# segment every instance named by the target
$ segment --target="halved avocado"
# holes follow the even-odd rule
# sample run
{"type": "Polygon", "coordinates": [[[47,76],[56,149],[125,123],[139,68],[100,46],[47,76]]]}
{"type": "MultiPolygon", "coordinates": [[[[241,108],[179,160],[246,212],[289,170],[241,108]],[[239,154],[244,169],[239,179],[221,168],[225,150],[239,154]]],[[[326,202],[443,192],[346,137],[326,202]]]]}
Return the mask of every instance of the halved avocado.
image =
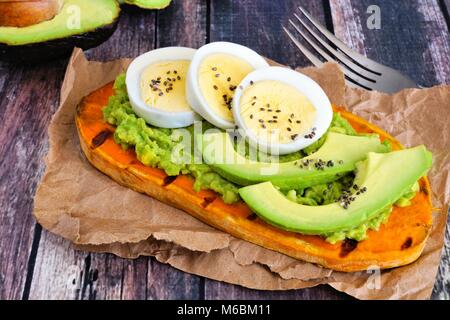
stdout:
{"type": "Polygon", "coordinates": [[[326,235],[331,233],[350,230],[374,218],[389,206],[393,204],[415,184],[418,179],[425,175],[432,165],[432,155],[423,145],[414,148],[382,154],[374,153],[369,153],[367,159],[359,164],[355,179],[355,184],[360,191],[353,190],[350,203],[335,203],[319,206],[309,206],[298,204],[288,199],[269,182],[263,183],[242,188],[239,191],[240,195],[256,214],[269,223],[286,230],[313,235],[326,235]]]}
{"type": "Polygon", "coordinates": [[[228,133],[206,133],[203,137],[203,159],[218,173],[230,181],[242,186],[253,184],[265,181],[269,181],[281,189],[291,189],[304,188],[337,180],[344,174],[354,170],[356,162],[365,159],[369,152],[386,152],[386,146],[382,144],[377,136],[352,136],[333,132],[329,133],[325,142],[317,152],[296,161],[281,163],[268,163],[252,161],[247,159],[235,151],[228,133]]]}
{"type": "Polygon", "coordinates": [[[0,59],[5,60],[25,62],[32,62],[42,60],[47,60],[70,53],[74,47],[79,47],[83,49],[94,47],[107,40],[116,29],[120,11],[120,7],[117,1],[113,0],[64,0],[61,10],[52,19],[28,26],[24,27],[0,27],[0,59]]]}
{"type": "Polygon", "coordinates": [[[171,2],[171,0],[119,0],[120,3],[124,3],[137,6],[144,9],[162,9],[168,6],[171,2]]]}

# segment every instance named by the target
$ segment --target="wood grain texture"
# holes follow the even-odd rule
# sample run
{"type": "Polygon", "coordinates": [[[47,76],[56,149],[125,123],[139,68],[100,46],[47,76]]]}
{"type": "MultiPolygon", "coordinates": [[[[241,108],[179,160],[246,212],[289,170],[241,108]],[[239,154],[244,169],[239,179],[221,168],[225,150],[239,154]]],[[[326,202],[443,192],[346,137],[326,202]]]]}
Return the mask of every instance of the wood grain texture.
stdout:
{"type": "Polygon", "coordinates": [[[157,25],[156,30],[157,32],[156,47],[177,46],[183,46],[197,48],[205,44],[207,39],[207,16],[208,12],[207,7],[207,1],[201,0],[181,1],[183,0],[173,0],[171,5],[165,9],[157,12],[157,25]]]}
{"type": "MultiPolygon", "coordinates": [[[[108,254],[91,254],[74,250],[67,241],[35,227],[31,214],[33,196],[44,167],[42,159],[47,150],[46,128],[58,104],[59,92],[67,58],[36,66],[0,64],[0,190],[0,299],[19,299],[23,297],[33,299],[290,299],[345,299],[349,297],[326,286],[280,292],[257,291],[215,281],[184,273],[150,258],[127,260],[108,254]]],[[[449,81],[449,16],[450,0],[361,0],[310,0],[306,1],[290,0],[279,1],[259,0],[174,0],[169,7],[161,11],[141,10],[132,6],[124,6],[118,29],[109,41],[87,52],[88,58],[96,60],[110,60],[122,57],[134,57],[156,47],[175,45],[197,47],[208,41],[226,40],[244,44],[273,59],[291,66],[305,66],[310,64],[288,40],[281,30],[281,25],[286,25],[297,5],[302,5],[346,42],[360,52],[409,74],[419,82],[426,85],[449,81]],[[365,23],[367,5],[379,4],[382,14],[382,30],[368,30],[365,23]]],[[[446,247],[443,252],[439,276],[432,296],[436,299],[450,299],[450,233],[447,229],[446,247]]]]}
{"type": "Polygon", "coordinates": [[[210,41],[229,41],[241,44],[249,47],[255,50],[259,53],[280,63],[294,67],[310,65],[309,61],[299,53],[298,49],[292,45],[289,39],[283,31],[282,26],[288,26],[288,19],[292,17],[292,14],[300,4],[323,23],[326,23],[325,19],[324,6],[322,1],[300,1],[296,0],[276,1],[254,1],[250,0],[230,1],[213,1],[211,3],[211,14],[210,41]]]}
{"type": "Polygon", "coordinates": [[[27,274],[28,260],[34,233],[34,221],[31,215],[34,192],[44,168],[43,158],[47,151],[46,133],[48,122],[58,103],[58,92],[53,89],[60,86],[63,75],[65,61],[53,61],[55,62],[25,68],[15,65],[2,64],[0,76],[0,124],[0,189],[0,205],[1,209],[0,222],[0,299],[21,299],[27,274]]]}
{"type": "Polygon", "coordinates": [[[409,75],[418,83],[424,86],[430,86],[442,83],[450,83],[450,36],[443,13],[437,0],[392,1],[388,0],[330,0],[331,11],[336,35],[351,47],[361,53],[375,60],[399,70],[404,73],[409,75]],[[381,12],[381,29],[375,29],[371,30],[367,28],[367,20],[369,16],[366,12],[369,5],[379,5],[381,12]]]}

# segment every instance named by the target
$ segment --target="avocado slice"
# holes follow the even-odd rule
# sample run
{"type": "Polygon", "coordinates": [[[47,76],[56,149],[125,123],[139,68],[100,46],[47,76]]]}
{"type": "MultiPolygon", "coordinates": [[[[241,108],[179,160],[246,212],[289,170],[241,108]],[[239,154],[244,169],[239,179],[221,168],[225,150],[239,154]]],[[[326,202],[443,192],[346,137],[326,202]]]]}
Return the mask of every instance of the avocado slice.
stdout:
{"type": "Polygon", "coordinates": [[[382,144],[377,136],[352,136],[333,132],[329,132],[325,142],[318,151],[308,156],[295,161],[280,163],[268,163],[249,160],[235,151],[229,135],[221,132],[207,133],[203,136],[203,159],[217,172],[228,180],[242,186],[268,181],[282,189],[291,189],[304,188],[337,180],[344,174],[354,170],[356,162],[365,159],[368,152],[386,152],[386,146],[382,144]]]}
{"type": "Polygon", "coordinates": [[[6,60],[24,62],[32,62],[40,60],[47,60],[70,53],[74,47],[79,47],[85,49],[94,47],[107,40],[116,29],[120,11],[120,5],[114,0],[65,0],[59,13],[51,19],[37,24],[19,28],[15,27],[0,27],[0,60],[6,60]]]}
{"type": "Polygon", "coordinates": [[[170,5],[171,1],[172,0],[119,0],[120,3],[124,3],[137,6],[144,9],[162,9],[170,5]]]}
{"type": "Polygon", "coordinates": [[[415,184],[418,179],[425,175],[432,165],[432,155],[423,145],[414,148],[382,154],[369,152],[367,159],[358,164],[355,183],[360,190],[367,190],[357,195],[353,189],[354,200],[346,207],[341,203],[336,203],[320,206],[309,206],[301,205],[291,201],[275,188],[271,182],[267,182],[242,188],[238,191],[240,195],[250,208],[264,220],[271,224],[286,230],[313,235],[326,235],[331,233],[350,230],[374,218],[389,206],[393,204],[415,184]]]}

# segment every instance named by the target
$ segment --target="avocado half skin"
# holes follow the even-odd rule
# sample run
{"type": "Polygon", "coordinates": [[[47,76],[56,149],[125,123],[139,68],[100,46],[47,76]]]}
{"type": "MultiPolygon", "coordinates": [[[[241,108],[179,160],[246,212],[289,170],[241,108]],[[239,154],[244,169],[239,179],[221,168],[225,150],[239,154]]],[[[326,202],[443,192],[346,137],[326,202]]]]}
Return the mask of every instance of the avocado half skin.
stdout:
{"type": "Polygon", "coordinates": [[[116,19],[111,23],[95,29],[91,31],[63,38],[29,44],[15,46],[2,43],[0,43],[0,60],[17,63],[31,63],[52,60],[64,56],[68,56],[72,52],[74,47],[78,47],[84,49],[84,50],[95,47],[109,39],[116,29],[118,24],[120,15],[118,15],[116,19]]]}

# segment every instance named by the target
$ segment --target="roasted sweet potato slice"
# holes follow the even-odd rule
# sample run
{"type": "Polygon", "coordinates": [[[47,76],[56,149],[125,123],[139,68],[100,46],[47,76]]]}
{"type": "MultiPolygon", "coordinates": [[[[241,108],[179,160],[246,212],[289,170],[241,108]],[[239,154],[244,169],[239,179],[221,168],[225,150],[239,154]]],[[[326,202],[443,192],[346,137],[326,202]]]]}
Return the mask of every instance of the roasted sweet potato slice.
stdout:
{"type": "MultiPolygon", "coordinates": [[[[188,176],[169,177],[161,170],[145,166],[138,161],[133,151],[124,151],[113,139],[114,128],[103,120],[102,109],[106,104],[109,96],[113,94],[112,83],[83,98],[77,110],[76,123],[82,149],[91,164],[121,184],[183,210],[204,222],[237,237],[296,258],[321,265],[335,270],[347,272],[365,270],[370,267],[391,268],[411,263],[420,256],[431,228],[432,220],[432,211],[429,181],[425,178],[420,179],[420,191],[413,200],[411,206],[403,208],[395,207],[387,223],[381,227],[379,231],[369,231],[367,240],[359,242],[348,240],[332,244],[317,236],[308,236],[282,230],[269,225],[253,214],[247,205],[243,202],[232,205],[225,204],[215,192],[209,191],[194,192],[192,179],[188,176]]],[[[392,137],[375,126],[343,109],[335,107],[344,116],[358,132],[373,132],[390,141],[395,149],[402,148],[401,144],[392,137]]]]}

